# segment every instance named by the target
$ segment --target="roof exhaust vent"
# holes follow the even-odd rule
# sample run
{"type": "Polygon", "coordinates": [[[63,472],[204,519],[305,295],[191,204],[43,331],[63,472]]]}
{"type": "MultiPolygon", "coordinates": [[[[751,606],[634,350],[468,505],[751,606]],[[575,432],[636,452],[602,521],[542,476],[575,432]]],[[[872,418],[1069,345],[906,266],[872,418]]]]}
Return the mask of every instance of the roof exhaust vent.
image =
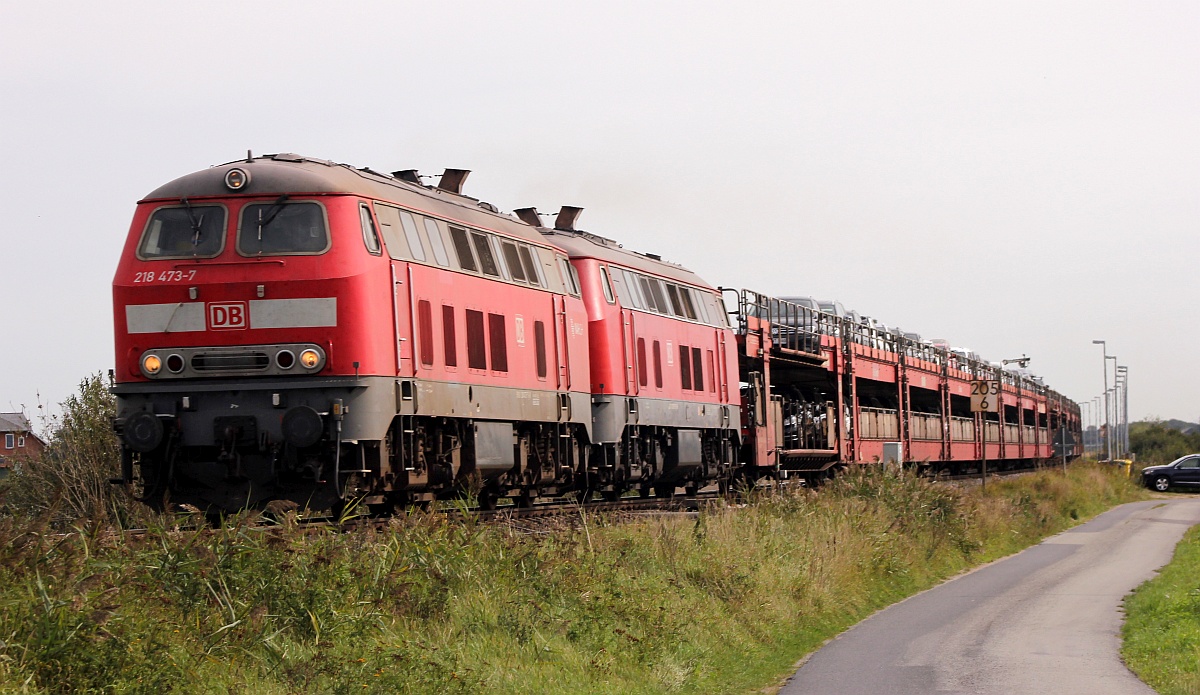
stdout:
{"type": "Polygon", "coordinates": [[[579,216],[582,212],[584,208],[563,205],[560,210],[555,221],[555,229],[567,231],[576,231],[575,224],[579,216]]]}
{"type": "Polygon", "coordinates": [[[417,169],[410,169],[408,170],[404,170],[392,172],[392,176],[397,179],[414,184],[421,185],[420,176],[417,169]]]}
{"type": "Polygon", "coordinates": [[[436,188],[456,194],[461,194],[463,185],[471,170],[466,170],[446,168],[436,188]]]}
{"type": "Polygon", "coordinates": [[[535,207],[529,207],[513,210],[519,219],[528,224],[535,227],[543,227],[540,216],[535,207]]]}

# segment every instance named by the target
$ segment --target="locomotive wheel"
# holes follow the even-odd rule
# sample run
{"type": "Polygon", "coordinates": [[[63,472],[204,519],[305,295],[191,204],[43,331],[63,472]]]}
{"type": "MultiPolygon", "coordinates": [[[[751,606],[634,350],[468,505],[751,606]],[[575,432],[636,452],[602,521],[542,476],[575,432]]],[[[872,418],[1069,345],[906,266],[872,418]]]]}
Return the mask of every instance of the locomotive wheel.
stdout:
{"type": "Polygon", "coordinates": [[[673,497],[675,493],[675,486],[671,485],[656,485],[654,488],[655,497],[662,499],[667,499],[673,497]]]}
{"type": "Polygon", "coordinates": [[[478,495],[477,504],[480,509],[486,511],[493,511],[497,508],[499,495],[493,491],[487,490],[481,490],[478,495]]]}

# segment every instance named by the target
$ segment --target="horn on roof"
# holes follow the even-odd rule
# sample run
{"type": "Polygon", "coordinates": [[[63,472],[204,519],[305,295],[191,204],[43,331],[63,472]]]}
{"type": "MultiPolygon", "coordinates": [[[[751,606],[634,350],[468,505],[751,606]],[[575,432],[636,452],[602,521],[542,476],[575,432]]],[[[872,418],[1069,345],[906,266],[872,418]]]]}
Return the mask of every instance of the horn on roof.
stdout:
{"type": "Polygon", "coordinates": [[[392,176],[397,179],[408,182],[420,185],[421,184],[419,172],[415,169],[407,169],[409,170],[404,170],[392,172],[392,176]]]}
{"type": "Polygon", "coordinates": [[[471,170],[446,168],[436,188],[456,194],[461,194],[463,185],[471,170]]]}
{"type": "Polygon", "coordinates": [[[525,223],[535,227],[542,227],[543,225],[539,214],[534,207],[515,209],[514,213],[525,223]]]}
{"type": "Polygon", "coordinates": [[[584,208],[563,205],[560,210],[555,221],[555,228],[561,230],[572,231],[576,231],[575,224],[579,216],[582,212],[584,208]]]}

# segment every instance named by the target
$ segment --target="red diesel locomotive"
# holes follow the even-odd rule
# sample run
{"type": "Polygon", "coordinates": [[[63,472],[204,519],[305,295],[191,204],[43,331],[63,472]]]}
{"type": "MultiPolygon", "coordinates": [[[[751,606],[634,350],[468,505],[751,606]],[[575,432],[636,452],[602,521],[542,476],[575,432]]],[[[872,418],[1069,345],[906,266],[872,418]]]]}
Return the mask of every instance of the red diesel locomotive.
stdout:
{"type": "Polygon", "coordinates": [[[731,327],[720,292],[686,269],[575,228],[579,208],[564,207],[550,229],[532,208],[508,215],[461,192],[468,171],[447,169],[437,186],[426,186],[412,169],[390,175],[285,153],[233,162],[181,177],[139,201],[114,281],[116,429],[122,444],[122,479],[140,482],[147,502],[188,504],[214,512],[283,501],[311,509],[336,509],[351,501],[385,509],[474,491],[484,507],[506,496],[521,505],[541,496],[658,494],[792,471],[816,476],[839,464],[880,460],[882,440],[900,440],[909,452],[945,467],[969,467],[983,456],[1027,463],[1046,459],[1051,428],[1078,429],[1078,407],[1037,383],[1012,376],[1006,399],[1023,419],[1009,447],[1007,414],[995,448],[990,427],[968,428],[957,393],[967,377],[987,371],[982,364],[956,365],[949,353],[888,336],[865,336],[849,321],[742,291],[731,327]],[[894,386],[874,384],[882,368],[894,386]]]}

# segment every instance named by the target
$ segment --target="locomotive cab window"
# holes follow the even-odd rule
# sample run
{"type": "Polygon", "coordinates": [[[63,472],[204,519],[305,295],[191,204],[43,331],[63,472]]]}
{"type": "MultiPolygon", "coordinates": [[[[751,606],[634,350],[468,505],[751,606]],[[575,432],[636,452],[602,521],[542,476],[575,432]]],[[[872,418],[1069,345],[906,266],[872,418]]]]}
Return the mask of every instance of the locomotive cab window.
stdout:
{"type": "Polygon", "coordinates": [[[612,288],[609,281],[608,271],[605,266],[600,266],[600,276],[603,292],[607,303],[614,304],[615,300],[612,288]]]}
{"type": "Polygon", "coordinates": [[[150,217],[137,250],[137,257],[142,260],[181,258],[211,258],[220,254],[225,245],[226,211],[223,206],[207,205],[160,207],[150,217]]]}
{"type": "Polygon", "coordinates": [[[360,217],[364,241],[368,252],[374,255],[381,255],[381,248],[376,228],[369,209],[366,205],[360,205],[360,217]]]}
{"type": "Polygon", "coordinates": [[[237,251],[243,256],[269,255],[314,255],[323,253],[330,248],[330,239],[323,206],[315,202],[293,202],[278,201],[271,203],[251,203],[242,208],[237,243],[237,251]]]}

